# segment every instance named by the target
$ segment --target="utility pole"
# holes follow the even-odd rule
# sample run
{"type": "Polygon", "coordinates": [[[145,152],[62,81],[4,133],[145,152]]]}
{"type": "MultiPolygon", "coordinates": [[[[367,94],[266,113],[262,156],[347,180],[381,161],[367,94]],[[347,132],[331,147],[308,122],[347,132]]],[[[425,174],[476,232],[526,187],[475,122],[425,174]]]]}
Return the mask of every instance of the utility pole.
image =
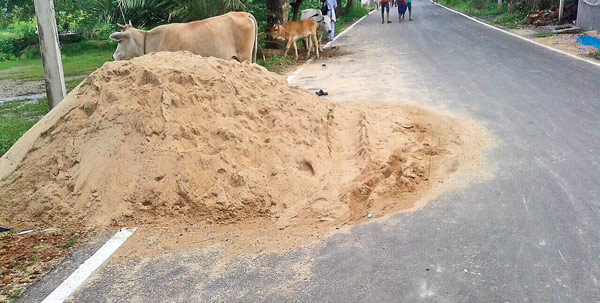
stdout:
{"type": "Polygon", "coordinates": [[[61,52],[59,46],[58,32],[55,17],[53,0],[34,0],[35,11],[36,15],[40,47],[42,58],[48,104],[49,109],[55,107],[59,102],[63,100],[66,95],[66,91],[61,56],[61,52]]]}
{"type": "Polygon", "coordinates": [[[561,22],[563,18],[564,4],[564,0],[560,0],[559,3],[559,11],[558,20],[559,24],[561,22]]]}

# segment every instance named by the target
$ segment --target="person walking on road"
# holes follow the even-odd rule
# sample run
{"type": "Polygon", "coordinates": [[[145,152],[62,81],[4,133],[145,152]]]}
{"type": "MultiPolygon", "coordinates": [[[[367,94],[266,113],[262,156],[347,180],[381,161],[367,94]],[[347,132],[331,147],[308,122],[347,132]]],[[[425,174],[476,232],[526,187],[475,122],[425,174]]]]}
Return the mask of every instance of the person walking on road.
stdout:
{"type": "Polygon", "coordinates": [[[330,17],[331,21],[331,32],[327,34],[327,42],[333,41],[335,34],[335,30],[336,16],[335,11],[337,7],[337,1],[335,0],[324,0],[324,9],[326,5],[327,11],[327,15],[330,17]]]}
{"type": "Polygon", "coordinates": [[[406,0],[398,0],[398,10],[399,22],[401,23],[405,17],[406,8],[407,8],[406,0]]]}
{"type": "Polygon", "coordinates": [[[390,8],[389,4],[389,0],[383,0],[379,1],[381,2],[382,20],[382,24],[386,23],[385,22],[384,17],[384,12],[388,11],[387,12],[387,23],[391,23],[390,19],[389,18],[389,12],[390,8]]]}
{"type": "Polygon", "coordinates": [[[409,21],[413,21],[411,14],[412,12],[411,6],[412,0],[406,0],[407,2],[407,6],[409,14],[409,21]]]}

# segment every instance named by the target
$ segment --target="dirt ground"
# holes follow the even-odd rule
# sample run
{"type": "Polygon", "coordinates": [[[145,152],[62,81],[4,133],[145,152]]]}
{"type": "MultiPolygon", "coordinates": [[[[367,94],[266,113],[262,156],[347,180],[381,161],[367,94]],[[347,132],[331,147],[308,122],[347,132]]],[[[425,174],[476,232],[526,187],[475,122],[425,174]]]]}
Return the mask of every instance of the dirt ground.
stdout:
{"type": "Polygon", "coordinates": [[[56,230],[46,230],[42,232],[34,232],[23,235],[14,235],[10,233],[4,233],[0,234],[0,263],[2,266],[0,270],[0,302],[9,302],[18,297],[26,288],[55,267],[70,253],[76,248],[84,236],[75,234],[68,235],[56,230]]]}
{"type": "Polygon", "coordinates": [[[586,35],[595,37],[600,38],[600,34],[596,31],[589,31],[582,34],[557,34],[547,37],[539,38],[535,38],[534,41],[566,52],[575,55],[585,58],[589,60],[594,60],[600,63],[600,60],[593,59],[589,54],[598,50],[592,46],[584,46],[577,42],[577,37],[580,35],[586,35]]]}

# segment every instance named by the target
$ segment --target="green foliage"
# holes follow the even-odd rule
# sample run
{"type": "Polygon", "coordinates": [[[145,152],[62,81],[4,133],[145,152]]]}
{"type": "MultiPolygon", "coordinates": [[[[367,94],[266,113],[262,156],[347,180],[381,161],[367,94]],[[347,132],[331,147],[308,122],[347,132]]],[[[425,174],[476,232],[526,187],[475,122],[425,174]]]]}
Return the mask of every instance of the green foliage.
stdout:
{"type": "Polygon", "coordinates": [[[14,33],[16,38],[25,38],[36,37],[36,33],[35,35],[37,25],[35,19],[30,19],[32,20],[24,21],[19,21],[12,23],[7,27],[7,31],[10,31],[14,33]]]}
{"type": "Polygon", "coordinates": [[[509,28],[519,27],[525,24],[530,10],[528,6],[524,1],[516,5],[512,5],[509,0],[508,5],[504,5],[500,12],[497,7],[497,1],[493,0],[439,0],[440,3],[467,14],[473,16],[484,18],[489,21],[509,28]]]}
{"type": "Polygon", "coordinates": [[[590,53],[589,56],[597,60],[600,60],[600,50],[596,50],[598,51],[592,52],[590,53]]]}
{"type": "Polygon", "coordinates": [[[172,13],[172,19],[178,22],[186,22],[203,19],[213,16],[219,15],[231,11],[246,10],[247,8],[246,4],[240,0],[198,0],[194,1],[184,0],[176,0],[175,8],[172,13]]]}
{"type": "Polygon", "coordinates": [[[65,242],[64,247],[66,248],[70,248],[77,244],[79,240],[79,236],[75,235],[74,235],[65,242]]]}
{"type": "Polygon", "coordinates": [[[349,12],[347,14],[343,14],[337,18],[339,22],[343,23],[361,18],[369,13],[368,9],[363,7],[359,4],[354,4],[356,5],[353,5],[349,12]]]}
{"type": "Polygon", "coordinates": [[[9,296],[9,299],[16,301],[21,295],[21,291],[19,290],[15,290],[11,292],[9,296]]]}
{"type": "Polygon", "coordinates": [[[8,101],[0,104],[0,156],[7,152],[10,147],[48,111],[47,106],[46,99],[36,100],[38,101],[18,100],[8,101]]]}
{"type": "Polygon", "coordinates": [[[36,29],[36,22],[32,20],[30,21],[25,21],[15,22],[11,24],[6,28],[2,30],[3,35],[0,35],[0,62],[2,61],[13,60],[21,54],[32,42],[34,43],[38,40],[35,33],[36,29]]]}
{"type": "Polygon", "coordinates": [[[112,24],[120,23],[122,24],[131,21],[134,26],[141,28],[150,28],[155,26],[172,22],[185,22],[203,19],[235,10],[248,10],[247,3],[252,1],[233,0],[127,0],[83,0],[81,9],[94,18],[96,22],[112,24]]]}
{"type": "Polygon", "coordinates": [[[526,23],[529,11],[526,8],[525,10],[505,11],[497,17],[492,20],[494,23],[502,25],[508,28],[513,28],[522,27],[526,23]]]}

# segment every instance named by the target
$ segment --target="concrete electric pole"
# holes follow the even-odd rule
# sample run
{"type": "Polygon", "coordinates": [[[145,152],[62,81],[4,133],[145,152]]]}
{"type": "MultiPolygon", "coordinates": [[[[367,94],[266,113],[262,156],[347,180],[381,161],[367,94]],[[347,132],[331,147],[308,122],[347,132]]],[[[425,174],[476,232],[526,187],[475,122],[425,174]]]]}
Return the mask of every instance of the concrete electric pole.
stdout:
{"type": "Polygon", "coordinates": [[[49,109],[55,107],[59,102],[63,100],[66,95],[66,90],[60,51],[57,27],[55,18],[53,0],[34,0],[35,11],[37,19],[37,25],[39,36],[40,49],[42,54],[43,67],[45,78],[46,91],[49,109]]]}
{"type": "Polygon", "coordinates": [[[560,0],[559,3],[559,12],[558,21],[561,22],[563,18],[564,4],[564,0],[560,0]]]}

